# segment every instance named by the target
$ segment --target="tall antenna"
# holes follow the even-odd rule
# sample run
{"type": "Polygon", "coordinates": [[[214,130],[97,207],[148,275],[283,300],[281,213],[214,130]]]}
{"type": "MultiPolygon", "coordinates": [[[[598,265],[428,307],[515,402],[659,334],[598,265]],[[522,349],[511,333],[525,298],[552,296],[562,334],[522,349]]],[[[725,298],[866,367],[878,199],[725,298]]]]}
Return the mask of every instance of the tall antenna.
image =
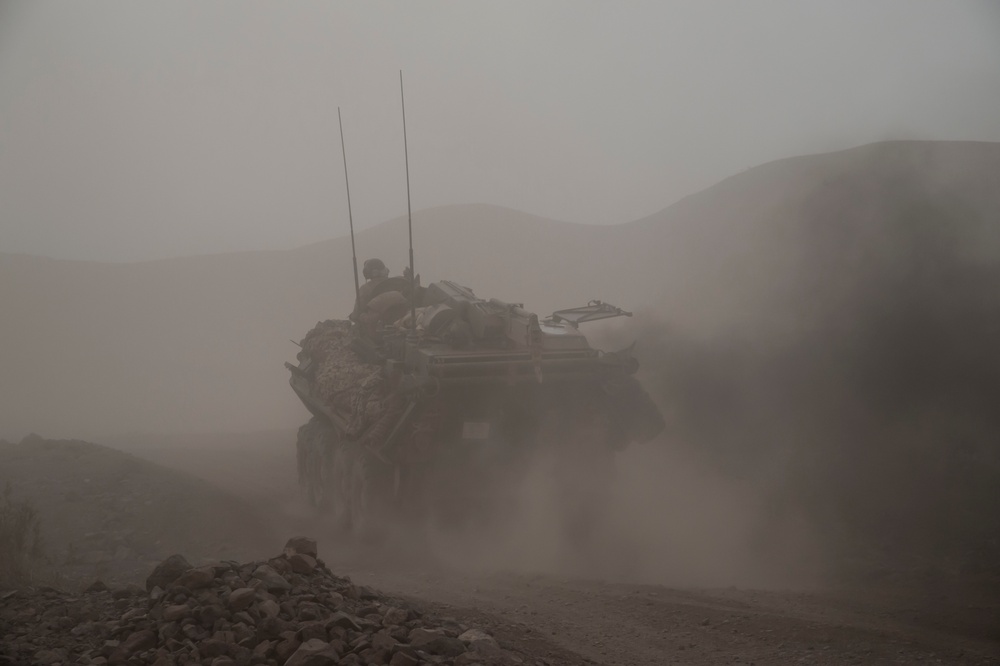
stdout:
{"type": "Polygon", "coordinates": [[[412,217],[408,163],[408,155],[405,116],[405,104],[403,92],[403,81],[402,70],[400,70],[400,80],[401,102],[404,142],[404,157],[406,169],[407,202],[408,208],[409,252],[410,286],[411,324],[412,333],[415,333],[416,329],[415,306],[415,284],[412,217]]]}
{"type": "Polygon", "coordinates": [[[345,178],[345,185],[347,193],[347,199],[351,239],[354,280],[356,291],[356,298],[360,297],[360,289],[354,231],[350,199],[348,174],[346,156],[346,150],[344,142],[342,122],[340,107],[338,107],[338,120],[340,131],[345,178]]]}
{"type": "Polygon", "coordinates": [[[354,297],[358,299],[361,295],[361,284],[358,280],[358,252],[354,247],[354,217],[351,213],[351,184],[347,177],[347,148],[344,147],[344,122],[340,117],[340,108],[338,105],[337,110],[337,122],[340,126],[340,151],[344,156],[344,185],[347,189],[347,219],[351,226],[351,259],[354,263],[354,297]]]}

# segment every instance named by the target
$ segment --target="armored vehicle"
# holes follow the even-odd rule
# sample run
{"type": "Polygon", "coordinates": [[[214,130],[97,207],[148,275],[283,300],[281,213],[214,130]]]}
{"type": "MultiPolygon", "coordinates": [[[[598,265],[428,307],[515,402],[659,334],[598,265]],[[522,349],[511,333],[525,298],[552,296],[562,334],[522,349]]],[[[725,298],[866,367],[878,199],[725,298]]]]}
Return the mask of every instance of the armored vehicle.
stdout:
{"type": "Polygon", "coordinates": [[[331,320],[318,323],[301,342],[296,364],[287,363],[292,388],[313,416],[299,431],[297,445],[299,478],[311,503],[333,514],[336,523],[349,530],[363,530],[394,518],[441,520],[450,524],[504,513],[525,470],[543,454],[552,461],[552,480],[563,499],[568,523],[585,523],[598,507],[614,452],[634,442],[652,439],[664,426],[659,410],[633,376],[638,367],[631,348],[607,354],[592,348],[578,327],[585,322],[632,314],[596,300],[581,308],[556,311],[544,320],[517,304],[479,298],[468,288],[447,280],[424,286],[403,278],[388,278],[375,287],[359,321],[331,320]]]}

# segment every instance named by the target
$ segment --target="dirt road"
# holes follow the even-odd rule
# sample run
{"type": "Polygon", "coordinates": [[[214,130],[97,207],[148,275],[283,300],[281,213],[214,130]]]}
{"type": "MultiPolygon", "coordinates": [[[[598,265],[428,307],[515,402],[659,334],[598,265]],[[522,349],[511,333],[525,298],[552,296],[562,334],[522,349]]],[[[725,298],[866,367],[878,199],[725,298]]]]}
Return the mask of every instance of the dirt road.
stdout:
{"type": "Polygon", "coordinates": [[[527,574],[461,572],[424,561],[418,566],[400,566],[398,556],[377,551],[327,551],[331,566],[352,576],[358,582],[413,599],[437,613],[467,619],[492,630],[499,639],[547,659],[551,664],[593,663],[630,665],[679,664],[1000,664],[1000,605],[939,597],[933,601],[909,591],[891,593],[857,589],[835,592],[673,589],[661,586],[607,583],[602,581],[527,574]]]}
{"type": "Polygon", "coordinates": [[[394,596],[402,596],[432,612],[492,631],[498,639],[556,666],[587,663],[629,665],[694,664],[1000,664],[1000,600],[995,593],[975,585],[913,580],[819,591],[761,590],[742,588],[711,589],[609,582],[614,577],[595,574],[562,575],[524,565],[505,567],[501,556],[485,564],[482,552],[466,557],[461,547],[441,558],[441,546],[411,535],[361,547],[331,533],[323,521],[296,504],[294,488],[279,480],[293,475],[291,455],[262,438],[261,447],[249,447],[246,438],[229,446],[197,446],[198,456],[179,455],[196,447],[141,450],[153,460],[195,473],[252,502],[271,522],[276,544],[294,533],[308,534],[319,539],[321,556],[334,571],[394,596]],[[197,467],[181,463],[197,460],[197,467]],[[234,461],[247,463],[243,470],[234,461]]]}

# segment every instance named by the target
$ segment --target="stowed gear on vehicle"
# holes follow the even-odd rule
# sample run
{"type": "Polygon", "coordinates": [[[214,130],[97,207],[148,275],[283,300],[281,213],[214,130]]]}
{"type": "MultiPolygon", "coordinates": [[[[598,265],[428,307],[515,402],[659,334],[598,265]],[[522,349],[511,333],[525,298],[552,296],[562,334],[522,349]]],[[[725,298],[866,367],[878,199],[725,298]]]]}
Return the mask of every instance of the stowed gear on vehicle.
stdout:
{"type": "Polygon", "coordinates": [[[298,431],[298,475],[312,504],[332,512],[339,526],[360,531],[393,516],[412,514],[459,520],[504,506],[503,500],[538,450],[554,451],[573,473],[555,474],[571,522],[589,514],[600,500],[600,488],[615,450],[656,436],[664,426],[661,414],[633,375],[639,366],[630,349],[606,354],[592,348],[578,329],[580,323],[631,314],[597,300],[581,308],[561,310],[542,320],[519,305],[479,298],[469,289],[446,280],[423,287],[407,278],[390,278],[378,270],[377,280],[369,280],[350,319],[319,322],[301,342],[296,364],[285,363],[291,373],[290,385],[314,417],[298,431]]]}

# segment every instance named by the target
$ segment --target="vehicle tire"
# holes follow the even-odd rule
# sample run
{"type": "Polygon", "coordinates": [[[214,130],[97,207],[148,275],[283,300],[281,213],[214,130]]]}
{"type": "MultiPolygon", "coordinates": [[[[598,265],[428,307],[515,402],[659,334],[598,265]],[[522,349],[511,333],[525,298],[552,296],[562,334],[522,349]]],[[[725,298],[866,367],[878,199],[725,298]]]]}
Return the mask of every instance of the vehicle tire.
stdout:
{"type": "Polygon", "coordinates": [[[551,462],[551,481],[556,499],[562,536],[574,548],[587,548],[605,519],[614,473],[614,452],[607,444],[607,422],[598,411],[588,415],[572,413],[556,415],[546,423],[545,440],[551,462]]]}
{"type": "Polygon", "coordinates": [[[343,457],[337,466],[343,492],[338,494],[341,504],[342,511],[338,517],[344,528],[360,537],[372,537],[382,532],[387,516],[387,508],[391,500],[391,488],[387,467],[360,445],[353,443],[347,443],[342,447],[343,457]]]}
{"type": "Polygon", "coordinates": [[[337,449],[341,447],[338,433],[334,428],[321,419],[315,417],[299,429],[297,439],[297,457],[299,482],[305,492],[308,503],[325,514],[334,508],[336,490],[335,481],[333,477],[333,466],[337,449]]]}
{"type": "Polygon", "coordinates": [[[565,538],[572,546],[580,548],[590,546],[594,536],[606,519],[614,465],[613,453],[609,451],[591,451],[589,459],[573,461],[566,465],[559,475],[559,486],[561,498],[561,516],[565,538]]]}

